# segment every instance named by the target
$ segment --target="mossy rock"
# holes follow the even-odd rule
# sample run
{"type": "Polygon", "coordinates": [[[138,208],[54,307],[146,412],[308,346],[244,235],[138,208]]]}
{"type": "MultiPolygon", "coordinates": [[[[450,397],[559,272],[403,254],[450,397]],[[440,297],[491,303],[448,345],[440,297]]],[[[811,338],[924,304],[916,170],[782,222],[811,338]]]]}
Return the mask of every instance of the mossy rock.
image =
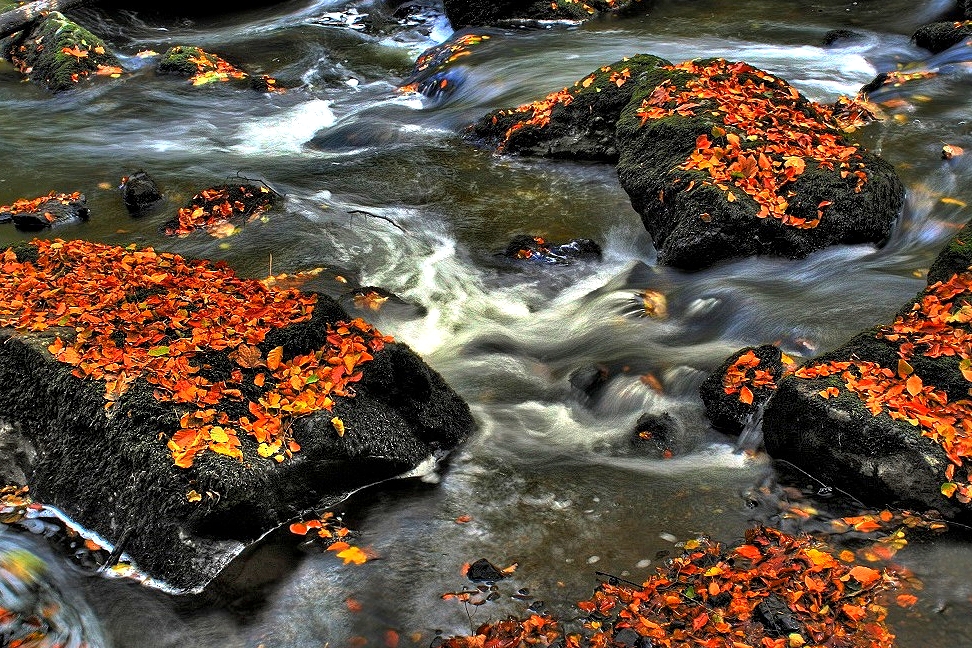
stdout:
{"type": "Polygon", "coordinates": [[[188,46],[180,45],[169,48],[160,59],[156,70],[158,74],[179,76],[188,79],[195,85],[203,85],[216,82],[232,82],[238,85],[266,85],[266,78],[260,77],[253,79],[246,72],[219,56],[195,46],[188,46]]]}
{"type": "MultiPolygon", "coordinates": [[[[282,393],[271,366],[294,367],[331,343],[337,323],[351,320],[347,313],[327,296],[274,290],[240,280],[224,265],[184,260],[174,255],[81,242],[36,242],[5,252],[5,272],[12,273],[22,263],[36,270],[56,266],[59,274],[40,284],[47,290],[65,272],[73,286],[80,284],[69,263],[50,260],[55,245],[63,246],[63,259],[108,270],[97,299],[123,312],[139,308],[146,317],[164,307],[170,296],[205,290],[207,297],[176,317],[192,317],[235,286],[248,286],[256,292],[239,303],[257,309],[242,318],[266,323],[275,304],[301,294],[300,303],[313,303],[312,312],[287,325],[267,328],[262,341],[252,337],[249,360],[229,348],[203,342],[190,352],[190,371],[135,371],[137,376],[120,395],[106,393],[106,382],[88,373],[92,348],[100,354],[119,344],[128,366],[135,357],[179,363],[174,351],[180,338],[175,328],[151,350],[132,338],[154,326],[145,322],[125,333],[103,317],[85,335],[114,342],[81,350],[82,361],[62,354],[78,342],[74,322],[39,330],[0,328],[0,377],[8,387],[0,395],[0,415],[14,427],[6,445],[25,449],[16,459],[33,495],[124,550],[145,574],[180,591],[199,591],[234,557],[273,528],[309,510],[336,503],[356,490],[409,472],[430,459],[440,459],[464,440],[475,426],[467,405],[408,346],[388,341],[371,349],[374,358],[361,365],[352,393],[334,394],[332,409],[315,409],[287,421],[284,434],[298,445],[271,448],[243,430],[243,415],[252,419],[271,392],[282,393]],[[207,442],[185,463],[179,434],[200,434],[193,420],[205,406],[240,430],[236,457],[215,449],[227,432],[210,428],[207,442]],[[165,381],[180,377],[190,381],[201,376],[209,385],[235,385],[215,401],[199,393],[179,401],[163,395],[165,381]],[[252,354],[267,360],[254,364],[252,354]]],[[[192,335],[236,336],[255,329],[241,321],[226,327],[206,316],[192,335]]],[[[4,290],[24,288],[24,282],[4,277],[4,290]]],[[[37,314],[52,305],[29,302],[37,314]]],[[[102,310],[80,309],[90,318],[102,310]]],[[[270,429],[254,425],[253,432],[270,429]]]]}
{"type": "Polygon", "coordinates": [[[642,86],[622,112],[617,128],[619,178],[654,242],[661,263],[687,270],[704,268],[722,260],[755,255],[771,255],[798,258],[832,244],[881,243],[888,237],[903,201],[904,188],[890,164],[846,140],[826,108],[807,100],[787,83],[747,64],[712,59],[679,64],[663,87],[642,86]],[[815,159],[799,138],[819,140],[848,160],[815,159]],[[727,108],[724,102],[751,102],[747,108],[727,108]],[[700,85],[712,95],[700,99],[695,92],[700,85]]]}
{"type": "Polygon", "coordinates": [[[771,397],[776,389],[776,383],[784,374],[783,354],[778,347],[771,345],[762,345],[758,347],[746,347],[738,351],[724,361],[722,365],[707,378],[700,387],[700,394],[708,417],[716,428],[732,434],[739,434],[771,397]],[[757,376],[763,376],[767,380],[758,380],[757,376]],[[743,387],[749,391],[743,393],[743,387]]]}
{"type": "Polygon", "coordinates": [[[490,2],[482,0],[444,0],[445,13],[454,29],[473,26],[501,25],[506,23],[528,21],[583,21],[602,14],[626,12],[634,8],[648,3],[642,0],[558,0],[554,2],[547,0],[501,0],[497,2],[490,2]]]}
{"type": "Polygon", "coordinates": [[[122,74],[121,63],[102,39],[58,12],[50,12],[44,19],[33,23],[32,27],[4,41],[3,56],[9,60],[32,81],[40,84],[55,92],[63,91],[76,87],[80,81],[96,77],[122,74]]]}
{"type": "Polygon", "coordinates": [[[916,45],[934,53],[939,53],[972,37],[972,21],[962,21],[958,22],[939,22],[923,25],[914,32],[912,39],[916,45]]]}
{"type": "Polygon", "coordinates": [[[613,162],[619,157],[615,136],[616,124],[624,108],[643,87],[653,88],[671,74],[663,68],[671,63],[653,55],[641,54],[603,66],[566,88],[534,103],[515,108],[492,111],[467,129],[469,135],[504,152],[568,159],[580,159],[613,162]]]}
{"type": "Polygon", "coordinates": [[[805,363],[782,379],[765,408],[763,420],[764,441],[769,455],[792,463],[821,480],[872,504],[935,509],[952,519],[972,520],[972,488],[969,484],[972,406],[969,401],[972,327],[972,247],[966,242],[972,222],[949,242],[934,263],[926,289],[900,309],[894,321],[862,332],[845,344],[805,363]]]}

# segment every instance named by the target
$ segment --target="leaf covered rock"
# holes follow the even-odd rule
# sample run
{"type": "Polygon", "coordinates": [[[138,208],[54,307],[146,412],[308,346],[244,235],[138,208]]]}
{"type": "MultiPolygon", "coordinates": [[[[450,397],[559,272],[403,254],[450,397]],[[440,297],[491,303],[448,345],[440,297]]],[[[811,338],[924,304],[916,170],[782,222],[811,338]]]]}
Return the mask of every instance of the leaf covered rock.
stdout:
{"type": "Polygon", "coordinates": [[[55,92],[67,90],[76,86],[80,81],[100,76],[117,77],[123,73],[120,62],[102,39],[58,12],[52,11],[30,27],[1,42],[0,47],[4,57],[12,62],[20,72],[32,81],[40,84],[55,92]]]}
{"type": "Polygon", "coordinates": [[[79,241],[37,241],[3,252],[0,279],[0,376],[9,387],[0,397],[0,414],[13,423],[22,444],[33,449],[20,467],[35,495],[114,544],[125,538],[124,549],[147,574],[179,590],[199,590],[250,542],[309,508],[332,504],[359,488],[408,472],[427,459],[440,457],[461,442],[475,426],[465,403],[412,351],[347,313],[325,295],[278,288],[238,277],[226,266],[133,247],[124,248],[79,241]]]}
{"type": "MultiPolygon", "coordinates": [[[[778,379],[765,407],[762,426],[766,449],[773,458],[783,459],[865,501],[886,505],[937,510],[951,519],[972,519],[972,284],[972,237],[968,225],[950,241],[931,267],[926,289],[901,309],[893,320],[864,331],[839,347],[796,366],[791,364],[778,379]]],[[[706,404],[715,424],[720,425],[721,409],[706,404]]]]}

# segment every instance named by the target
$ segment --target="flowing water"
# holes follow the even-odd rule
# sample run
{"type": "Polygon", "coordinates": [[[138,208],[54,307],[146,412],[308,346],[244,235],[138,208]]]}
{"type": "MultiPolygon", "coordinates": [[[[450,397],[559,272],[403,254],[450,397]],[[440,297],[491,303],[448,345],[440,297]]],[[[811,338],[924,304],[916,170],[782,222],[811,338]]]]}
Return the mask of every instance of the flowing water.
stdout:
{"type": "MultiPolygon", "coordinates": [[[[570,603],[588,597],[600,571],[642,580],[674,542],[701,535],[736,542],[754,519],[769,519],[752,493],[776,480],[773,463],[759,452],[742,452],[705,422],[696,388],[708,372],[743,345],[773,342],[800,358],[839,344],[862,328],[884,321],[924,286],[923,274],[944,242],[969,217],[971,157],[941,158],[943,143],[972,149],[968,47],[934,58],[908,42],[913,29],[947,11],[948,1],[663,0],[642,16],[533,30],[488,30],[491,38],[455,67],[458,90],[436,101],[395,92],[418,54],[448,37],[452,28],[434,12],[419,15],[410,27],[374,33],[381,4],[350,0],[280,3],[264,9],[193,19],[88,9],[77,16],[124,54],[132,76],[54,98],[0,64],[0,203],[57,190],[86,193],[93,218],[43,235],[145,245],[190,256],[225,260],[247,277],[295,271],[322,266],[361,285],[379,285],[426,309],[421,316],[382,311],[373,316],[381,328],[417,350],[469,402],[480,428],[438,477],[383,485],[348,502],[345,520],[381,559],[345,567],[331,554],[301,551],[287,537],[274,536],[239,559],[208,593],[178,598],[134,583],[82,573],[29,536],[0,535],[0,551],[25,550],[43,556],[67,598],[76,599],[96,645],[306,647],[392,644],[421,646],[533,605],[569,615],[570,603]],[[746,259],[691,274],[656,266],[654,249],[610,166],[502,157],[462,139],[461,128],[491,109],[532,101],[624,56],[645,52],[677,61],[713,55],[745,61],[785,78],[814,100],[830,102],[900,64],[941,69],[942,76],[893,91],[906,101],[859,136],[894,164],[908,189],[906,204],[887,245],[834,247],[803,260],[746,259]],[[264,181],[286,196],[285,209],[227,239],[162,237],[158,227],[196,191],[238,175],[264,181]],[[197,44],[293,88],[282,95],[190,84],[153,73],[154,61],[133,54],[176,44],[197,44]],[[554,242],[590,237],[604,246],[603,261],[552,267],[515,264],[498,256],[512,235],[539,234],[554,242]],[[465,606],[440,595],[468,586],[459,569],[479,558],[519,568],[486,606],[465,606]],[[667,460],[630,443],[636,420],[644,413],[671,413],[685,430],[685,451],[667,460]],[[130,219],[115,189],[120,177],[143,168],[160,183],[168,199],[163,208],[141,219],[130,219]],[[667,317],[645,317],[640,295],[649,289],[665,295],[667,317]],[[855,30],[861,37],[823,48],[824,34],[835,27],[855,30]],[[580,378],[601,370],[604,386],[585,392],[580,378]]],[[[890,621],[901,646],[972,646],[972,550],[962,537],[909,545],[896,557],[926,583],[918,604],[909,611],[892,610],[890,621]]],[[[0,228],[3,246],[33,237],[7,226],[0,228]]]]}

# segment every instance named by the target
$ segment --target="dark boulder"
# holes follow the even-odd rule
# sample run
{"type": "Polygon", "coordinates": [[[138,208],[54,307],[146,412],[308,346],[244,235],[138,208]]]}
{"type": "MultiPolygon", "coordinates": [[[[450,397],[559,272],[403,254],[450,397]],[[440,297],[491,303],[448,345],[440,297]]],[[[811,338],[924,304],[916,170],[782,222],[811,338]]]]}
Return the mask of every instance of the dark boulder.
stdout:
{"type": "Polygon", "coordinates": [[[139,170],[123,178],[120,188],[125,205],[130,214],[134,216],[143,215],[157,205],[162,200],[163,196],[156,183],[144,170],[139,170]]]}
{"type": "Polygon", "coordinates": [[[972,21],[957,21],[953,22],[937,22],[921,26],[911,36],[916,45],[933,53],[939,53],[972,37],[972,21]]]}
{"type": "Polygon", "coordinates": [[[737,435],[774,393],[777,383],[783,375],[787,358],[777,346],[763,345],[758,347],[745,347],[731,356],[701,384],[700,393],[707,415],[715,427],[737,435]]]}
{"type": "Polygon", "coordinates": [[[36,241],[5,252],[0,284],[0,378],[7,387],[0,396],[0,416],[12,423],[4,445],[24,449],[20,468],[35,497],[122,548],[142,571],[179,591],[200,590],[248,544],[304,511],[333,504],[357,489],[403,474],[454,449],[475,427],[467,405],[410,349],[389,339],[324,296],[241,279],[225,266],[132,247],[122,248],[78,241],[36,241]]]}
{"type": "Polygon", "coordinates": [[[648,3],[640,0],[500,0],[444,0],[443,5],[447,16],[454,29],[470,26],[534,23],[541,21],[583,21],[595,16],[607,13],[631,11],[635,6],[648,3]]]}
{"type": "Polygon", "coordinates": [[[663,68],[670,62],[654,56],[642,54],[601,67],[568,88],[557,91],[538,101],[514,108],[493,111],[468,128],[469,135],[504,152],[560,158],[615,162],[618,157],[618,147],[615,137],[616,125],[622,111],[640,88],[653,88],[667,78],[670,73],[663,68]]]}
{"type": "Polygon", "coordinates": [[[858,42],[864,39],[863,34],[847,29],[834,29],[825,33],[822,44],[826,47],[831,47],[837,45],[842,45],[854,42],[858,42]]]}
{"type": "Polygon", "coordinates": [[[90,211],[86,203],[86,197],[79,192],[69,194],[52,192],[48,195],[32,199],[20,199],[11,204],[0,207],[0,222],[13,222],[16,228],[25,231],[37,231],[56,226],[84,221],[89,218],[90,211]]]}
{"type": "Polygon", "coordinates": [[[904,199],[904,187],[889,164],[846,139],[829,109],[808,100],[786,82],[749,65],[718,60],[691,61],[667,70],[668,79],[654,87],[642,87],[623,112],[617,128],[619,178],[654,242],[661,263],[688,270],[704,268],[724,259],[765,254],[797,258],[832,244],[882,243],[887,237],[904,199]]]}
{"type": "Polygon", "coordinates": [[[282,197],[265,184],[256,185],[245,182],[241,183],[216,185],[203,190],[192,197],[184,207],[179,208],[176,217],[163,223],[159,230],[165,235],[184,237],[201,230],[217,238],[224,238],[236,232],[239,227],[256,219],[279,203],[282,197]]]}
{"type": "Polygon", "coordinates": [[[933,263],[926,290],[900,310],[894,321],[863,332],[842,346],[808,362],[783,378],[766,406],[763,421],[764,441],[770,455],[787,461],[867,502],[938,510],[949,518],[972,519],[972,403],[967,399],[972,380],[972,235],[967,224],[933,263]]]}
{"type": "Polygon", "coordinates": [[[117,77],[123,73],[120,62],[102,39],[58,12],[51,12],[31,26],[0,43],[3,57],[10,61],[28,78],[54,92],[64,91],[75,87],[80,81],[100,77],[117,77]]]}

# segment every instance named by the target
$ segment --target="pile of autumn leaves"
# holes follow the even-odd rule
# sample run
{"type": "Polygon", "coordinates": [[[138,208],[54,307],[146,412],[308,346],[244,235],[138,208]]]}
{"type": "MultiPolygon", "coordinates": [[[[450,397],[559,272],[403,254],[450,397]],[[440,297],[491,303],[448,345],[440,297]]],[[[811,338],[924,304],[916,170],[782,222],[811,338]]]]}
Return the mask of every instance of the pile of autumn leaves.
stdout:
{"type": "MultiPolygon", "coordinates": [[[[492,648],[552,645],[561,640],[566,648],[629,646],[716,648],[800,648],[804,646],[827,646],[837,648],[890,648],[895,640],[884,623],[888,609],[880,604],[880,596],[898,585],[895,573],[854,564],[834,556],[823,544],[809,536],[793,537],[772,528],[758,527],[747,532],[746,543],[727,550],[707,540],[686,542],[683,555],[670,561],[640,586],[615,580],[600,584],[591,598],[577,604],[586,616],[577,630],[567,630],[551,616],[533,614],[523,620],[512,619],[481,625],[473,635],[449,639],[443,645],[447,648],[492,648]]],[[[898,605],[913,605],[914,597],[907,594],[898,596],[898,605]]]]}
{"type": "MultiPolygon", "coordinates": [[[[310,320],[317,296],[292,289],[280,289],[237,277],[225,264],[186,260],[177,255],[154,252],[153,248],[119,247],[81,241],[35,240],[36,259],[19,260],[13,248],[3,253],[0,280],[0,325],[22,331],[40,331],[65,326],[48,349],[58,361],[71,365],[73,376],[104,382],[106,407],[110,409],[139,377],[153,386],[155,399],[175,405],[182,413],[177,431],[166,441],[176,466],[188,468],[200,453],[208,451],[242,460],[240,432],[255,440],[257,454],[280,462],[300,448],[291,436],[291,423],[297,417],[332,408],[336,398],[354,396],[354,383],[362,379],[361,367],[391,340],[360,319],[329,325],[326,345],[306,354],[285,358],[282,346],[263,352],[258,346],[271,330],[310,320]],[[208,376],[198,357],[210,352],[226,352],[236,365],[225,377],[208,376]]],[[[344,423],[336,417],[331,422],[337,434],[344,435],[344,423]]]]}

